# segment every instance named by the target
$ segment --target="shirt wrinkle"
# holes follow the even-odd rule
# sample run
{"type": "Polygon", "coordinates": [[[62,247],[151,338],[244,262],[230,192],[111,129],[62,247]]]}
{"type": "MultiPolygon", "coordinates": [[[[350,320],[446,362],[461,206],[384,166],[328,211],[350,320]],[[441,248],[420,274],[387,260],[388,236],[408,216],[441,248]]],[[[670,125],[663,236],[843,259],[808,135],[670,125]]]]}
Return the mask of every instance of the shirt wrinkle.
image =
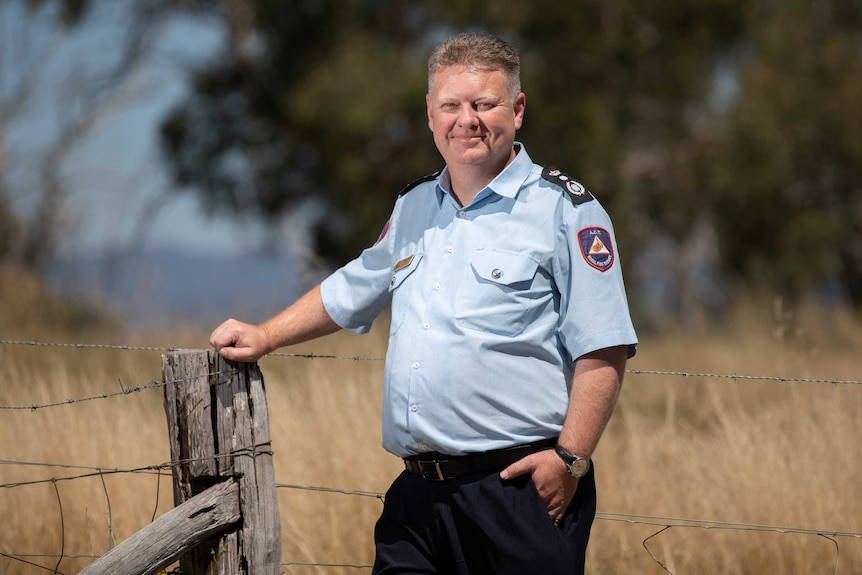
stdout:
{"type": "Polygon", "coordinates": [[[390,337],[385,366],[382,446],[401,457],[432,450],[453,455],[508,447],[558,435],[566,413],[575,358],[595,349],[637,343],[630,319],[618,261],[603,272],[590,267],[581,254],[578,232],[593,225],[613,231],[608,215],[595,199],[575,207],[564,192],[541,178],[541,166],[534,164],[521,144],[514,159],[467,208],[442,198],[451,187],[448,170],[397,199],[387,237],[323,281],[320,288],[326,309],[338,324],[363,334],[387,304],[391,311],[390,337]]]}

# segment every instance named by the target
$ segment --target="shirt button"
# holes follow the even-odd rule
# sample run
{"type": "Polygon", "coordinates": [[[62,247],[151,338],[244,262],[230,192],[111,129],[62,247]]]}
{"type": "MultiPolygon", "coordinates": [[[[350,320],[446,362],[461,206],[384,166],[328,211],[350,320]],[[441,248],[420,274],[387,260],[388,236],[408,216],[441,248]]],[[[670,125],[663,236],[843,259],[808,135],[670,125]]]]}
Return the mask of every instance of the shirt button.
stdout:
{"type": "Polygon", "coordinates": [[[448,246],[447,248],[447,252],[449,253],[453,253],[454,251],[454,246],[448,246]]]}
{"type": "Polygon", "coordinates": [[[420,449],[424,452],[426,452],[430,450],[430,449],[427,445],[423,444],[420,447],[420,449]]]}
{"type": "Polygon", "coordinates": [[[423,329],[428,330],[430,328],[430,324],[428,323],[424,323],[423,325],[423,329]]]}
{"type": "Polygon", "coordinates": [[[417,412],[419,408],[417,404],[412,404],[410,408],[412,412],[417,412]]]}
{"type": "Polygon", "coordinates": [[[440,283],[436,283],[434,286],[434,289],[438,291],[442,288],[442,285],[440,283]]]}
{"type": "Polygon", "coordinates": [[[462,218],[466,217],[466,211],[462,210],[460,212],[459,210],[458,216],[462,218]]]}
{"type": "Polygon", "coordinates": [[[500,269],[496,268],[492,270],[491,274],[494,279],[499,279],[503,274],[503,273],[500,269]]]}
{"type": "Polygon", "coordinates": [[[420,365],[419,362],[415,362],[412,366],[412,367],[414,370],[419,369],[420,365]]]}

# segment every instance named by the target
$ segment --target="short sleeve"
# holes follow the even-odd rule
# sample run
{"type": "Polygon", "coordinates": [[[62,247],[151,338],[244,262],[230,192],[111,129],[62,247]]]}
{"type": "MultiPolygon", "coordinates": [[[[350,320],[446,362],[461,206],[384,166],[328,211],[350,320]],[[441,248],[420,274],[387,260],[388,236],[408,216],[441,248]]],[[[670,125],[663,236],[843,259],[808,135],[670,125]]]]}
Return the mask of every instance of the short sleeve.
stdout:
{"type": "Polygon", "coordinates": [[[587,353],[609,347],[629,345],[629,358],[636,352],[637,337],[630,316],[614,230],[609,216],[596,200],[577,206],[563,206],[557,238],[554,278],[560,292],[560,314],[558,330],[561,341],[573,360],[587,353]]]}
{"type": "Polygon", "coordinates": [[[375,318],[390,304],[391,298],[389,287],[392,265],[392,242],[393,233],[389,233],[395,213],[394,211],[376,243],[362,251],[358,257],[334,272],[321,283],[321,295],[325,309],[335,323],[345,329],[359,333],[368,333],[375,318]]]}

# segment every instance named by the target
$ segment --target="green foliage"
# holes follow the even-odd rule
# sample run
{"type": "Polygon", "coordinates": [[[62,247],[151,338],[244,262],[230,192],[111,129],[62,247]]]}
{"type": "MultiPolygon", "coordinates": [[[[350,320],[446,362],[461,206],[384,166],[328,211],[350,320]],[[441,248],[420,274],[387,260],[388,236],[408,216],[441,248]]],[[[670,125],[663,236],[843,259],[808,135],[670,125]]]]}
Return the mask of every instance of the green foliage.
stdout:
{"type": "MultiPolygon", "coordinates": [[[[857,304],[862,303],[862,55],[862,9],[852,0],[825,1],[709,0],[697,2],[601,0],[492,3],[470,0],[376,3],[363,0],[292,2],[254,0],[253,38],[261,48],[251,57],[236,48],[244,38],[235,31],[231,51],[197,77],[195,93],[163,124],[165,151],[179,183],[202,193],[212,209],[254,213],[271,220],[312,201],[324,215],[316,223],[316,250],[336,264],[347,260],[375,238],[398,191],[410,181],[442,166],[428,131],[424,105],[426,57],[431,47],[454,31],[484,29],[513,41],[521,52],[528,107],[520,137],[538,163],[557,165],[581,179],[611,212],[629,267],[660,239],[681,252],[686,250],[696,224],[707,223],[717,236],[718,270],[724,284],[795,297],[828,285],[837,286],[857,304]]],[[[675,289],[697,291],[682,279],[675,289]]]]}
{"type": "Polygon", "coordinates": [[[858,304],[862,301],[862,182],[862,147],[859,136],[862,125],[862,11],[855,2],[834,2],[823,5],[797,1],[780,3],[768,13],[748,14],[749,39],[753,54],[740,67],[740,97],[727,119],[727,133],[715,151],[714,169],[739,175],[735,180],[724,179],[712,188],[715,209],[725,238],[727,267],[769,288],[793,296],[829,280],[840,281],[858,304]],[[746,239],[756,243],[746,246],[746,239]]]}

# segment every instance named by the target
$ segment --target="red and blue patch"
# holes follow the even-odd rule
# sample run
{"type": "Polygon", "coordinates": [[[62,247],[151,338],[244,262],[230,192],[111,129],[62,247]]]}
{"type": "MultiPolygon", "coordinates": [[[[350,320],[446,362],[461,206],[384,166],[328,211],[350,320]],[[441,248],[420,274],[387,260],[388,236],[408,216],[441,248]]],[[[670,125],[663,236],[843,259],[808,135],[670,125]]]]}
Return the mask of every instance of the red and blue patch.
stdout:
{"type": "Polygon", "coordinates": [[[389,230],[389,229],[391,225],[391,216],[390,216],[375,243],[375,245],[384,239],[389,230]]]}
{"type": "Polygon", "coordinates": [[[590,266],[602,272],[606,271],[612,267],[615,259],[613,249],[613,245],[610,233],[606,229],[599,227],[589,227],[581,230],[578,234],[578,237],[582,255],[590,266]]]}

